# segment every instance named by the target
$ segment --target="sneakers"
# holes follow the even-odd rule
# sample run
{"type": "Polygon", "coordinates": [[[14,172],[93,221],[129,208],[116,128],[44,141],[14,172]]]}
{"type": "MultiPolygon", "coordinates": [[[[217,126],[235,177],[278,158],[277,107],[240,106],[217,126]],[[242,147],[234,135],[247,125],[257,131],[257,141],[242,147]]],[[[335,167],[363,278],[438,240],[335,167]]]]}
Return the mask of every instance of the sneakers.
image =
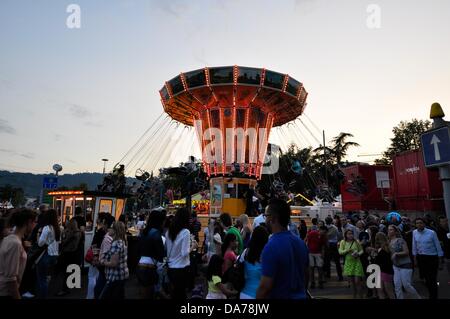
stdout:
{"type": "Polygon", "coordinates": [[[25,292],[27,293],[22,294],[22,297],[28,299],[34,298],[35,296],[31,293],[29,292],[25,292]]]}

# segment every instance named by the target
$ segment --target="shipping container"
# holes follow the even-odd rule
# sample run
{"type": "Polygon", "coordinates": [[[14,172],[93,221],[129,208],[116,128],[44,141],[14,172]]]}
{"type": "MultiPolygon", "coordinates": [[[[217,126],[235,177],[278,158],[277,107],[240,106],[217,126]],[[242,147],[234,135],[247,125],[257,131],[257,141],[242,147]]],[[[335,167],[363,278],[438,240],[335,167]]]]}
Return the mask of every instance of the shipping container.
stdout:
{"type": "Polygon", "coordinates": [[[341,169],[345,175],[344,181],[341,185],[342,206],[343,212],[365,210],[388,210],[390,204],[388,199],[392,196],[392,167],[385,165],[378,165],[358,164],[341,169]]]}
{"type": "Polygon", "coordinates": [[[431,169],[427,169],[424,165],[423,155],[421,150],[415,150],[402,153],[393,158],[394,183],[395,191],[395,202],[397,210],[422,211],[420,212],[431,211],[443,211],[444,208],[442,183],[439,179],[439,173],[437,168],[431,169]]]}

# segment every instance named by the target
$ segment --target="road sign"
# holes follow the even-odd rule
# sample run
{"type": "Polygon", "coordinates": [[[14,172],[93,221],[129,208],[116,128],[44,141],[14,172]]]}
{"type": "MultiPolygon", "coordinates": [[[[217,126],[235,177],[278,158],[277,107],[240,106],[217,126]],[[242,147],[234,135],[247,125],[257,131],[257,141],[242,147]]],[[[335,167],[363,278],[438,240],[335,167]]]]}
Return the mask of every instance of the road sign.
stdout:
{"type": "Polygon", "coordinates": [[[44,177],[43,181],[43,185],[42,188],[45,189],[56,189],[58,186],[58,178],[56,177],[44,177]]]}
{"type": "Polygon", "coordinates": [[[446,126],[435,129],[426,132],[421,135],[422,149],[424,157],[426,167],[430,167],[448,165],[450,164],[450,127],[446,126]]]}

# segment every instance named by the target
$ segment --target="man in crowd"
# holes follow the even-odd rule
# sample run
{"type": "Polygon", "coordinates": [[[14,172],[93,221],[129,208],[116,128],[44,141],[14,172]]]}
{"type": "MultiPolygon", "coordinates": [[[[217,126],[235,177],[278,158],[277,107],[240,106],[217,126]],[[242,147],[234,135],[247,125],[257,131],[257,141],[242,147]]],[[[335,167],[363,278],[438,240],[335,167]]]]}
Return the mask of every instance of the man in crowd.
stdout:
{"type": "Polygon", "coordinates": [[[86,224],[86,220],[84,216],[82,208],[80,206],[76,206],[75,209],[75,215],[72,219],[76,220],[78,227],[80,230],[82,235],[79,243],[79,247],[77,249],[77,253],[80,266],[84,264],[84,252],[85,236],[86,224]]]}
{"type": "Polygon", "coordinates": [[[338,235],[339,237],[338,228],[333,224],[333,220],[330,216],[325,219],[326,226],[328,230],[327,234],[328,242],[328,246],[325,252],[324,269],[324,273],[326,278],[330,278],[331,272],[330,267],[331,269],[331,260],[335,263],[338,277],[339,281],[343,281],[342,269],[340,261],[340,257],[337,246],[339,240],[338,235]]]}
{"type": "Polygon", "coordinates": [[[343,233],[348,230],[352,230],[354,237],[354,238],[358,238],[357,235],[357,229],[351,222],[351,218],[347,217],[342,219],[342,223],[343,233]]]}
{"type": "Polygon", "coordinates": [[[425,220],[422,218],[417,218],[415,222],[416,226],[416,230],[413,231],[413,241],[412,245],[413,255],[420,272],[423,274],[429,293],[429,299],[437,299],[438,293],[437,277],[439,265],[439,257],[443,258],[443,252],[439,241],[436,232],[425,227],[425,220]]]}
{"type": "Polygon", "coordinates": [[[290,207],[285,201],[278,199],[272,199],[266,209],[266,223],[273,235],[270,238],[262,253],[262,275],[256,298],[261,299],[271,298],[272,299],[306,299],[306,288],[308,285],[308,269],[309,263],[308,254],[308,250],[304,242],[299,238],[293,235],[287,228],[290,221],[290,207]]]}
{"type": "Polygon", "coordinates": [[[323,277],[323,257],[326,244],[326,235],[327,229],[324,225],[325,231],[321,237],[320,229],[313,229],[309,231],[307,235],[305,240],[309,253],[310,287],[311,289],[315,288],[315,267],[318,271],[318,280],[319,288],[323,289],[324,278],[323,277]]]}
{"type": "Polygon", "coordinates": [[[254,229],[260,225],[261,223],[265,223],[265,218],[263,210],[258,208],[258,216],[254,219],[252,227],[252,229],[254,229]]]}
{"type": "Polygon", "coordinates": [[[241,236],[240,231],[232,225],[232,220],[231,216],[227,213],[222,213],[219,218],[221,225],[226,233],[227,234],[231,233],[235,235],[238,241],[239,246],[238,247],[238,254],[240,255],[242,252],[244,248],[243,240],[241,236]]]}

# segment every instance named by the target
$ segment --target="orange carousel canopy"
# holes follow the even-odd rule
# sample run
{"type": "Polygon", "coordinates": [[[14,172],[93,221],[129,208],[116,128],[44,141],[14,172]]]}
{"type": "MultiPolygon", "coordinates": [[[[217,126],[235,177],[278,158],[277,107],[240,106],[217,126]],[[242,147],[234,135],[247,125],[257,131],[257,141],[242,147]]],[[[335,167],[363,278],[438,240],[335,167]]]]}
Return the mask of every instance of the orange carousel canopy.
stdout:
{"type": "Polygon", "coordinates": [[[279,126],[296,119],[303,112],[306,105],[307,92],[301,83],[288,75],[261,68],[256,68],[236,66],[227,66],[223,67],[211,67],[183,73],[166,82],[160,93],[165,112],[175,120],[186,125],[193,126],[194,118],[200,117],[199,113],[208,109],[223,108],[258,108],[264,113],[272,113],[274,117],[273,127],[279,126]]]}
{"type": "Polygon", "coordinates": [[[168,81],[160,91],[161,99],[165,112],[174,120],[189,126],[195,126],[202,149],[202,154],[205,170],[209,176],[214,175],[229,175],[233,170],[236,164],[240,164],[239,168],[246,176],[260,178],[265,154],[267,150],[269,134],[272,127],[279,126],[294,120],[303,113],[306,105],[307,93],[302,84],[290,76],[261,68],[255,68],[235,66],[206,68],[184,73],[168,81]],[[212,129],[221,131],[221,138],[213,138],[210,134],[212,129]],[[232,134],[246,134],[244,138],[236,141],[234,135],[229,135],[230,129],[232,134]],[[214,154],[212,158],[209,154],[214,154]]]}

